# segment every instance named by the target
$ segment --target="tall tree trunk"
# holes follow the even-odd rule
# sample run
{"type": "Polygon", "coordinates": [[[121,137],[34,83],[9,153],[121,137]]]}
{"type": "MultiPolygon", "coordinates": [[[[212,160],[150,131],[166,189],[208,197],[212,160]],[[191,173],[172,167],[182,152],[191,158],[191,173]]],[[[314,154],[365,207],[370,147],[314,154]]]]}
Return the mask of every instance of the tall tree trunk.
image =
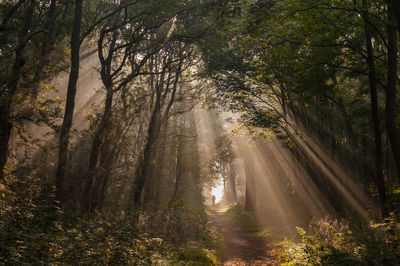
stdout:
{"type": "Polygon", "coordinates": [[[182,158],[183,146],[182,139],[178,137],[177,142],[176,158],[175,173],[175,184],[172,196],[169,202],[169,207],[171,207],[178,197],[178,191],[182,174],[182,158]]]}
{"type": "Polygon", "coordinates": [[[385,183],[383,173],[383,164],[382,141],[382,135],[380,123],[378,101],[377,87],[375,67],[370,25],[368,23],[369,17],[368,4],[367,0],[362,0],[363,7],[363,11],[365,20],[364,24],[365,38],[367,50],[367,62],[369,73],[369,80],[370,90],[371,104],[372,120],[375,142],[375,181],[378,188],[380,201],[381,213],[384,218],[388,216],[388,212],[386,206],[387,201],[385,183]]]}
{"type": "Polygon", "coordinates": [[[118,159],[118,153],[116,147],[113,147],[110,151],[110,144],[111,144],[108,140],[107,143],[103,143],[101,152],[100,157],[100,167],[95,183],[93,187],[92,196],[92,204],[93,210],[98,209],[103,209],[104,205],[106,194],[109,178],[112,170],[115,163],[118,159]]]}
{"type": "MultiPolygon", "coordinates": [[[[95,201],[93,196],[98,193],[93,191],[93,185],[96,174],[96,170],[98,162],[100,150],[103,144],[103,139],[106,134],[108,125],[109,125],[112,111],[113,92],[112,88],[107,88],[107,92],[104,112],[100,124],[95,133],[93,138],[89,161],[89,165],[86,178],[83,197],[83,211],[86,213],[91,213],[95,208],[95,201]]],[[[100,168],[104,167],[100,165],[100,168]]]]}
{"type": "Polygon", "coordinates": [[[249,161],[245,160],[246,178],[245,200],[245,205],[244,209],[247,211],[255,211],[256,209],[256,192],[254,178],[253,174],[251,170],[251,166],[249,163],[249,161]]]}
{"type": "Polygon", "coordinates": [[[64,186],[66,170],[70,132],[72,125],[75,102],[75,98],[77,83],[79,76],[79,67],[80,63],[79,58],[81,42],[80,37],[82,17],[82,8],[83,0],[75,0],[74,20],[70,43],[71,47],[71,67],[68,84],[67,95],[64,117],[59,140],[59,145],[58,162],[56,174],[56,190],[57,188],[56,196],[58,201],[62,202],[64,198],[64,186]]]}
{"type": "MultiPolygon", "coordinates": [[[[160,204],[161,193],[163,193],[160,191],[161,185],[161,179],[165,165],[165,158],[167,153],[166,149],[167,149],[166,145],[167,139],[166,141],[167,136],[168,126],[168,121],[164,121],[163,128],[161,132],[160,133],[160,149],[161,150],[157,151],[156,158],[158,165],[154,172],[155,178],[154,199],[155,206],[156,208],[161,205],[160,204]]],[[[175,127],[176,129],[176,124],[175,127]]]]}
{"type": "MultiPolygon", "coordinates": [[[[13,99],[17,89],[21,76],[21,71],[25,63],[23,53],[26,47],[28,40],[28,34],[32,20],[33,15],[36,2],[35,0],[31,0],[27,9],[24,25],[19,33],[17,45],[16,46],[14,63],[12,68],[10,81],[3,89],[0,94],[0,181],[4,175],[4,168],[7,161],[10,137],[13,126],[11,119],[12,107],[13,99]]],[[[22,0],[18,3],[22,4],[22,0]]]]}
{"type": "MultiPolygon", "coordinates": [[[[145,184],[152,172],[152,164],[153,152],[158,138],[160,117],[161,103],[161,89],[157,87],[155,103],[151,116],[149,124],[148,129],[145,145],[142,157],[139,162],[137,169],[137,173],[135,185],[134,196],[134,203],[136,208],[140,207],[141,198],[145,184]]],[[[150,201],[153,195],[147,194],[146,202],[150,201]]],[[[152,184],[146,184],[149,185],[154,185],[152,184]]]]}
{"type": "Polygon", "coordinates": [[[396,122],[396,114],[397,72],[397,51],[397,43],[396,22],[393,15],[393,8],[389,3],[388,8],[388,67],[387,72],[386,95],[386,111],[385,113],[387,130],[387,134],[390,142],[394,160],[396,166],[398,178],[400,178],[400,135],[397,128],[396,122]]]}
{"type": "Polygon", "coordinates": [[[236,182],[236,174],[234,162],[231,162],[229,166],[229,178],[230,190],[231,196],[230,194],[230,199],[232,202],[236,202],[237,200],[236,182]]]}

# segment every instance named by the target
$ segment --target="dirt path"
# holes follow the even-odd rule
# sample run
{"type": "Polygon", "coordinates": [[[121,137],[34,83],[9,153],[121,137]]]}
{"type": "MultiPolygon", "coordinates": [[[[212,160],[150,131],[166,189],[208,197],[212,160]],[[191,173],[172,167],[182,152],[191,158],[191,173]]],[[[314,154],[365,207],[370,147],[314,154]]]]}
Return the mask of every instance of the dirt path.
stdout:
{"type": "Polygon", "coordinates": [[[265,238],[254,236],[254,232],[246,230],[234,221],[227,217],[224,212],[213,211],[211,217],[213,224],[220,230],[224,237],[225,243],[225,248],[221,260],[221,265],[233,266],[252,265],[280,265],[277,263],[276,256],[271,247],[266,243],[265,238]]]}

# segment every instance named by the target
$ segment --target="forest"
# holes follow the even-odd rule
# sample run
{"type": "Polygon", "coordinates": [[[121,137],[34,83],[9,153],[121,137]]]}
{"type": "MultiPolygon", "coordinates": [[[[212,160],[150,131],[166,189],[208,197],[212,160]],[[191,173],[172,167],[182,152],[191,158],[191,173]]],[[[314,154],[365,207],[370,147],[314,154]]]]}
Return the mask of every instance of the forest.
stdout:
{"type": "Polygon", "coordinates": [[[399,95],[400,0],[1,0],[0,5],[0,265],[400,265],[400,99],[399,95]]]}

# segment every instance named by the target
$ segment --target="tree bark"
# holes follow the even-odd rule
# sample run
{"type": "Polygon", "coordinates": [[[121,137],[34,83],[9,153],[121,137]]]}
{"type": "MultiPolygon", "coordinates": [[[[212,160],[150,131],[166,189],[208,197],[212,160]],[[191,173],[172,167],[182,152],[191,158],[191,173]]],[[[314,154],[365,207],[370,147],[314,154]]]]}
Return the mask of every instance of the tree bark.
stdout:
{"type": "Polygon", "coordinates": [[[364,17],[366,20],[364,23],[365,38],[367,50],[367,61],[369,76],[369,80],[371,103],[371,109],[373,129],[375,141],[375,181],[378,189],[380,202],[381,212],[383,218],[388,217],[388,211],[386,207],[387,200],[384,176],[383,175],[383,163],[382,140],[382,133],[380,123],[378,100],[376,76],[375,64],[373,50],[372,42],[370,25],[368,23],[369,18],[368,7],[368,0],[362,0],[364,17]]]}
{"type": "Polygon", "coordinates": [[[400,179],[400,135],[396,123],[396,105],[397,83],[397,51],[397,43],[396,22],[394,18],[392,5],[388,4],[388,25],[387,29],[388,33],[388,67],[387,72],[386,95],[386,109],[385,114],[387,130],[387,134],[390,142],[394,160],[396,166],[398,178],[400,179]]]}
{"type": "Polygon", "coordinates": [[[81,42],[80,37],[82,17],[82,10],[83,0],[75,0],[74,20],[70,43],[71,47],[71,68],[69,77],[65,110],[59,141],[59,145],[58,162],[56,174],[56,190],[57,188],[56,196],[58,201],[62,202],[64,198],[64,185],[66,172],[66,168],[68,156],[68,150],[71,127],[72,127],[73,116],[75,104],[75,98],[77,86],[77,82],[79,77],[79,67],[80,63],[79,58],[81,42]]]}

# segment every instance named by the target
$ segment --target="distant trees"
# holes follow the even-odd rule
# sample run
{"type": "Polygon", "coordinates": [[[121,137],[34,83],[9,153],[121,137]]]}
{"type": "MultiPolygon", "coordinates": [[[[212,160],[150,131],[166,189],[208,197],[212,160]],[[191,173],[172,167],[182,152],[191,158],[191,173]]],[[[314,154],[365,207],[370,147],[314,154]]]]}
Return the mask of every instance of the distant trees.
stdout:
{"type": "Polygon", "coordinates": [[[221,134],[215,141],[215,153],[211,159],[210,165],[211,173],[216,180],[222,180],[224,185],[224,203],[233,203],[237,201],[236,176],[236,172],[234,162],[235,158],[232,149],[232,142],[228,136],[221,134]]]}
{"type": "Polygon", "coordinates": [[[394,176],[392,169],[399,177],[397,137],[398,131],[396,90],[398,83],[397,40],[399,35],[396,31],[396,16],[391,1],[384,2],[374,1],[290,1],[268,1],[260,0],[247,4],[229,1],[225,9],[230,15],[217,31],[221,33],[218,38],[211,38],[208,43],[202,46],[208,68],[215,81],[220,95],[231,100],[231,109],[242,111],[242,119],[252,126],[268,127],[284,133],[292,118],[316,134],[335,156],[345,162],[351,160],[357,161],[360,177],[366,182],[374,180],[380,199],[383,217],[387,215],[387,207],[385,179],[390,179],[394,176]],[[382,146],[380,127],[385,132],[391,147],[382,146]],[[370,84],[370,98],[365,94],[366,82],[370,84]],[[369,161],[375,157],[375,171],[371,170],[369,161]],[[385,109],[385,124],[378,118],[385,109]],[[383,158],[383,154],[389,149],[393,156],[383,158]],[[368,141],[372,128],[375,142],[368,141]]]}
{"type": "MultiPolygon", "coordinates": [[[[105,195],[99,195],[99,191],[107,182],[108,171],[100,170],[106,168],[109,163],[106,158],[111,158],[117,156],[107,147],[111,145],[109,137],[112,116],[113,100],[114,94],[118,92],[129,90],[133,80],[141,74],[141,70],[153,54],[157,53],[161,46],[163,41],[152,37],[153,29],[157,30],[171,18],[165,17],[158,18],[147,14],[156,7],[152,6],[148,9],[140,10],[139,6],[134,5],[128,9],[123,10],[126,14],[122,15],[122,10],[110,19],[110,24],[103,26],[100,31],[98,42],[98,55],[101,67],[100,74],[106,93],[104,111],[98,126],[94,133],[90,155],[84,190],[84,195],[83,203],[87,212],[93,211],[98,202],[105,195]],[[98,162],[101,155],[100,165],[98,168],[98,162]]],[[[122,136],[113,136],[118,139],[122,136]]]]}
{"type": "Polygon", "coordinates": [[[120,0],[7,0],[0,3],[0,223],[1,258],[7,263],[50,264],[62,257],[68,262],[75,259],[75,243],[83,241],[81,248],[88,262],[106,249],[104,263],[122,263],[121,254],[131,259],[137,256],[135,234],[145,232],[175,243],[188,241],[194,236],[204,238],[199,232],[205,220],[203,188],[221,178],[225,184],[225,203],[245,202],[245,210],[253,211],[263,207],[265,211],[284,213],[292,205],[299,209],[291,217],[317,213],[326,204],[340,214],[345,211],[347,197],[359,204],[362,192],[351,189],[360,187],[379,201],[383,218],[397,208],[400,167],[399,99],[397,93],[399,83],[398,56],[400,26],[399,1],[355,0],[284,0],[280,1],[266,0],[120,0]],[[240,115],[240,123],[259,135],[274,134],[276,143],[255,142],[239,144],[248,149],[244,164],[239,167],[234,143],[217,116],[211,117],[206,129],[199,121],[203,114],[199,109],[217,104],[240,115]],[[275,145],[279,139],[288,150],[271,157],[268,166],[277,180],[262,179],[267,148],[284,150],[275,145]],[[81,69],[87,69],[100,85],[95,88],[86,84],[77,89],[78,81],[82,81],[81,69]],[[74,106],[79,92],[93,96],[82,109],[74,106]],[[92,240],[101,246],[104,239],[111,246],[88,251],[86,244],[92,240]],[[261,206],[261,201],[276,198],[273,206],[261,206]],[[90,48],[90,65],[81,52],[90,48]],[[81,127],[75,127],[78,116],[85,117],[81,127]],[[326,198],[326,203],[314,204],[313,199],[326,198]],[[264,197],[263,191],[268,184],[271,195],[264,197]],[[127,240],[126,231],[132,232],[127,240]],[[323,195],[311,195],[315,191],[323,195]]]}
{"type": "MultiPolygon", "coordinates": [[[[89,46],[89,42],[96,41],[99,76],[103,85],[104,98],[91,121],[87,164],[81,167],[85,170],[77,185],[83,212],[90,214],[104,207],[105,199],[117,168],[126,166],[132,207],[150,209],[159,203],[160,176],[167,176],[166,171],[175,171],[173,180],[168,202],[177,202],[183,173],[182,167],[189,120],[184,114],[192,111],[199,97],[197,91],[204,87],[203,80],[212,77],[218,95],[225,106],[242,113],[241,122],[248,126],[272,130],[287,143],[299,133],[293,125],[297,124],[309,131],[323,144],[332,155],[353,170],[365,184],[374,181],[372,194],[379,195],[383,217],[387,215],[387,207],[390,196],[387,183],[398,185],[392,179],[399,174],[398,80],[398,14],[395,1],[299,1],[286,0],[282,2],[261,0],[251,2],[235,1],[156,1],[129,0],[125,1],[33,1],[6,1],[0,5],[2,20],[0,24],[2,72],[0,76],[0,180],[4,175],[10,148],[10,136],[15,130],[23,138],[24,123],[51,123],[58,137],[58,150],[55,180],[58,201],[69,201],[65,186],[73,178],[69,171],[70,164],[76,161],[70,149],[80,149],[69,139],[74,119],[76,86],[79,76],[81,45],[89,46]],[[69,68],[69,79],[63,120],[59,128],[55,125],[58,103],[40,94],[57,74],[69,68]],[[169,165],[165,162],[171,153],[175,161],[169,165]]],[[[228,138],[220,137],[217,141],[212,167],[215,176],[226,176],[228,202],[236,200],[235,168],[228,138]]],[[[301,149],[297,142],[291,142],[292,150],[301,149]]],[[[339,195],[333,189],[332,197],[339,195]]],[[[326,186],[333,186],[328,180],[326,186]]]]}
{"type": "MultiPolygon", "coordinates": [[[[155,160],[165,160],[166,152],[159,152],[161,145],[173,145],[164,142],[169,138],[172,117],[182,116],[193,109],[200,95],[197,91],[202,86],[198,68],[201,62],[196,44],[209,29],[198,22],[203,18],[194,14],[200,14],[203,7],[209,5],[200,1],[132,1],[69,1],[47,0],[43,1],[6,1],[0,5],[1,18],[1,46],[2,72],[1,76],[0,159],[1,180],[10,149],[9,139],[17,121],[23,126],[26,121],[37,123],[47,120],[46,116],[53,116],[52,124],[59,113],[52,110],[58,108],[58,101],[43,99],[42,90],[61,70],[70,69],[63,120],[58,132],[58,151],[56,159],[55,180],[57,200],[62,203],[77,200],[69,198],[70,186],[78,190],[73,196],[80,195],[82,211],[87,214],[103,207],[114,169],[124,164],[132,164],[126,169],[137,169],[130,173],[130,185],[134,195],[132,206],[139,207],[141,202],[149,203],[154,202],[159,181],[159,173],[153,169],[166,164],[155,160]],[[81,57],[81,47],[90,46],[93,39],[97,39],[97,53],[100,77],[105,91],[104,103],[92,121],[93,134],[87,160],[89,165],[77,167],[76,163],[81,163],[72,151],[80,150],[71,141],[71,131],[74,120],[75,104],[81,57]],[[74,175],[75,167],[85,169],[85,173],[78,181],[74,175]],[[22,103],[31,109],[30,114],[21,108],[22,103]],[[63,60],[69,59],[69,67],[63,60]]],[[[178,200],[178,188],[182,182],[175,181],[173,201],[178,200]]],[[[180,151],[175,156],[182,157],[184,147],[179,143],[180,151]]],[[[184,127],[180,138],[185,138],[184,127]]],[[[53,123],[51,128],[58,129],[53,123]]]]}
{"type": "Polygon", "coordinates": [[[188,97],[191,97],[193,87],[189,83],[198,78],[192,68],[198,63],[193,57],[194,47],[189,43],[182,42],[171,39],[160,51],[160,54],[153,56],[150,62],[149,67],[150,76],[148,81],[152,96],[151,109],[149,120],[147,127],[147,135],[144,141],[144,145],[143,152],[140,157],[136,175],[134,201],[136,206],[140,206],[142,193],[144,192],[144,204],[152,204],[155,196],[154,191],[156,179],[153,165],[153,161],[160,147],[160,138],[162,131],[167,129],[169,119],[173,116],[179,115],[189,111],[194,107],[194,103],[187,103],[188,97]],[[172,108],[178,104],[178,109],[172,108]]]}

